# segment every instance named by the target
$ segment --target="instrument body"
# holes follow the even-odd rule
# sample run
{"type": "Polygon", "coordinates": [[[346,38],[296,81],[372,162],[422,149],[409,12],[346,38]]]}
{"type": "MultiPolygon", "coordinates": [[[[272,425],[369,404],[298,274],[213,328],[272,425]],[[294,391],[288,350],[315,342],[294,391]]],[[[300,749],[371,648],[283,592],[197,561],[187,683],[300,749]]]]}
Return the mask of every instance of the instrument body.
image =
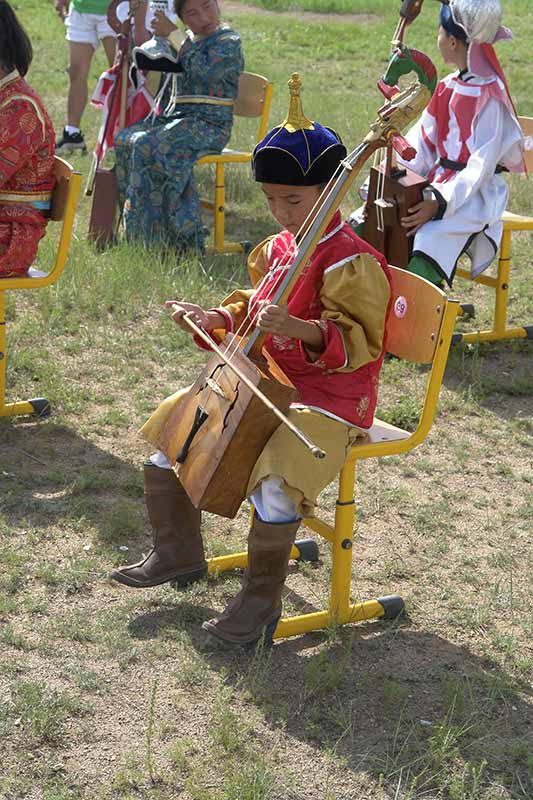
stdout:
{"type": "MultiPolygon", "coordinates": [[[[408,236],[401,224],[401,218],[408,215],[408,209],[423,201],[423,189],[428,185],[428,181],[407,168],[394,166],[393,149],[405,160],[411,161],[417,153],[402,136],[393,136],[387,148],[385,162],[371,168],[368,195],[365,206],[365,219],[362,237],[384,255],[389,263],[400,268],[406,268],[411,257],[413,246],[413,236],[408,236]]],[[[427,55],[404,44],[407,26],[414,21],[420,12],[423,0],[404,0],[400,14],[400,22],[392,43],[392,53],[384,76],[377,84],[382,94],[392,102],[400,91],[399,81],[402,76],[414,74],[427,91],[429,100],[437,86],[437,70],[427,55]]]]}
{"type": "MultiPolygon", "coordinates": [[[[160,434],[158,445],[174,465],[193,426],[197,408],[201,408],[209,415],[209,423],[199,427],[187,452],[184,462],[175,468],[181,482],[195,506],[224,517],[234,518],[246,494],[249,478],[259,455],[280,421],[226,364],[216,353],[210,359],[181,403],[173,409],[160,434]]],[[[286,414],[296,395],[294,387],[280,381],[279,370],[274,377],[265,361],[260,366],[245,356],[239,348],[231,361],[274,404],[286,414]]],[[[227,352],[234,344],[234,335],[227,334],[221,347],[227,352]]]]}
{"type": "MultiPolygon", "coordinates": [[[[85,194],[93,197],[88,234],[88,238],[99,252],[105,249],[115,240],[117,223],[118,197],[115,170],[101,167],[101,158],[95,157],[85,194]]],[[[119,124],[120,130],[125,126],[132,33],[132,20],[130,15],[122,22],[119,18],[117,11],[123,0],[114,0],[110,3],[107,14],[108,22],[117,35],[120,80],[115,83],[102,139],[105,140],[109,123],[114,118],[113,109],[118,103],[119,111],[119,124]]]]}
{"type": "Polygon", "coordinates": [[[423,189],[428,185],[428,181],[407,168],[393,167],[387,174],[385,164],[371,168],[367,204],[366,208],[367,212],[363,229],[363,238],[385,256],[388,263],[401,268],[406,268],[412,253],[414,237],[407,237],[400,223],[401,218],[407,216],[409,209],[423,200],[423,189]]]}
{"type": "Polygon", "coordinates": [[[106,168],[100,166],[96,168],[92,190],[93,198],[89,223],[88,239],[94,244],[97,251],[101,252],[113,242],[115,237],[118,197],[116,177],[114,169],[106,168]]]}

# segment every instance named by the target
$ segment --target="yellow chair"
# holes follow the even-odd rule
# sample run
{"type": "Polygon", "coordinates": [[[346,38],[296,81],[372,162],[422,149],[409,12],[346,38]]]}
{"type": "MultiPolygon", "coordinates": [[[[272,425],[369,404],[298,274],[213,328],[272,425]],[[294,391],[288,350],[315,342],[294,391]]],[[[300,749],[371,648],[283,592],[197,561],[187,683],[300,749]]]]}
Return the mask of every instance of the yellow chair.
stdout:
{"type": "MultiPolygon", "coordinates": [[[[502,217],[503,225],[503,231],[496,276],[494,277],[482,274],[473,279],[468,270],[460,268],[456,270],[456,276],[490,287],[495,291],[495,303],[492,327],[490,330],[482,330],[466,333],[456,333],[453,338],[452,343],[467,342],[467,343],[522,338],[533,338],[533,325],[529,325],[512,328],[507,328],[507,306],[509,294],[511,246],[511,236],[514,231],[533,231],[533,218],[506,211],[502,217]]],[[[533,173],[533,118],[519,117],[519,121],[529,148],[525,150],[525,161],[529,173],[533,173]]],[[[466,304],[462,306],[463,312],[470,316],[474,316],[474,309],[472,305],[466,304]]]]}
{"type": "MultiPolygon", "coordinates": [[[[350,588],[355,517],[354,489],[356,464],[358,460],[404,453],[419,445],[426,437],[433,423],[459,304],[457,300],[449,300],[442,291],[423,279],[398,268],[391,267],[393,282],[393,309],[389,326],[388,351],[397,357],[418,363],[432,365],[427,378],[424,406],[416,429],[412,434],[376,418],[366,437],[353,447],[339,477],[339,489],[333,526],[317,518],[303,520],[304,524],[329,542],[332,548],[332,579],[328,609],[281,619],[274,634],[274,639],[289,637],[339,624],[352,623],[379,617],[394,618],[402,612],[404,605],[402,598],[394,595],[354,604],[350,604],[350,588]]],[[[247,554],[243,553],[208,559],[208,573],[215,575],[222,572],[247,566],[247,554]]],[[[317,560],[318,550],[314,540],[296,541],[290,557],[299,560],[317,560]]]]}
{"type": "MultiPolygon", "coordinates": [[[[214,212],[214,246],[210,251],[218,254],[241,253],[245,252],[245,247],[240,243],[225,242],[225,164],[250,163],[252,152],[243,152],[225,148],[220,154],[206,155],[197,161],[197,165],[210,164],[216,165],[215,176],[215,201],[201,200],[202,206],[214,212]]],[[[264,137],[267,131],[268,119],[273,90],[273,84],[265,78],[259,75],[245,72],[240,77],[237,98],[234,105],[234,115],[245,117],[259,117],[259,129],[257,137],[257,143],[264,137]]]]}
{"type": "Polygon", "coordinates": [[[39,398],[10,403],[5,403],[6,369],[6,353],[5,292],[11,290],[40,288],[54,283],[60,276],[64,268],[68,255],[75,213],[81,185],[81,174],[75,173],[68,163],[56,156],[54,165],[55,185],[52,194],[52,203],[49,219],[62,222],[61,234],[54,266],[50,272],[46,273],[31,267],[27,275],[16,277],[0,279],[0,416],[23,415],[29,414],[44,417],[50,415],[50,405],[47,399],[39,398]]]}

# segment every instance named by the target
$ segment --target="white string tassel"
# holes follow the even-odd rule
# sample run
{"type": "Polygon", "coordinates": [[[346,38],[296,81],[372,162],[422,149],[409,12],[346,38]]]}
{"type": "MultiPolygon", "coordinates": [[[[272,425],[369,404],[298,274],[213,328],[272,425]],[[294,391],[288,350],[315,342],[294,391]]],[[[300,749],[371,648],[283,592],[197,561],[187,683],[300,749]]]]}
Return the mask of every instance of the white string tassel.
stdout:
{"type": "Polygon", "coordinates": [[[153,123],[157,115],[157,111],[162,101],[169,82],[172,77],[170,73],[167,73],[164,80],[161,88],[158,92],[154,99],[153,107],[151,111],[147,117],[147,120],[153,123]]]}

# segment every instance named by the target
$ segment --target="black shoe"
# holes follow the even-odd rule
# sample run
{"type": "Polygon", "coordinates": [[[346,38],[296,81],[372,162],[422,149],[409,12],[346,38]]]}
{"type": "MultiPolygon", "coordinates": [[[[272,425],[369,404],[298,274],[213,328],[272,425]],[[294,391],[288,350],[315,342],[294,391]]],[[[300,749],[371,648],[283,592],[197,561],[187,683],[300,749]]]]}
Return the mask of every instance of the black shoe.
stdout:
{"type": "Polygon", "coordinates": [[[81,131],[71,134],[66,131],[66,129],[63,129],[62,136],[56,141],[55,148],[56,153],[72,153],[78,149],[83,154],[87,154],[87,147],[83,135],[81,131]]]}

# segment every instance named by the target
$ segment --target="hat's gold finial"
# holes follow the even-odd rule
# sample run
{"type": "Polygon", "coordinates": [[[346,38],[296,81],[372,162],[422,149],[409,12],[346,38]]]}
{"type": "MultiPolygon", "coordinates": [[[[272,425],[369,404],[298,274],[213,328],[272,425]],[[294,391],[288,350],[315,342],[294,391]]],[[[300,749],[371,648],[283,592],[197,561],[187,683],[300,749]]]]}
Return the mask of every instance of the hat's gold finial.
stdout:
{"type": "Polygon", "coordinates": [[[300,94],[302,83],[298,73],[293,73],[288,83],[290,95],[289,112],[281,127],[292,133],[302,129],[313,130],[314,128],[313,123],[304,115],[302,105],[300,94]]]}

